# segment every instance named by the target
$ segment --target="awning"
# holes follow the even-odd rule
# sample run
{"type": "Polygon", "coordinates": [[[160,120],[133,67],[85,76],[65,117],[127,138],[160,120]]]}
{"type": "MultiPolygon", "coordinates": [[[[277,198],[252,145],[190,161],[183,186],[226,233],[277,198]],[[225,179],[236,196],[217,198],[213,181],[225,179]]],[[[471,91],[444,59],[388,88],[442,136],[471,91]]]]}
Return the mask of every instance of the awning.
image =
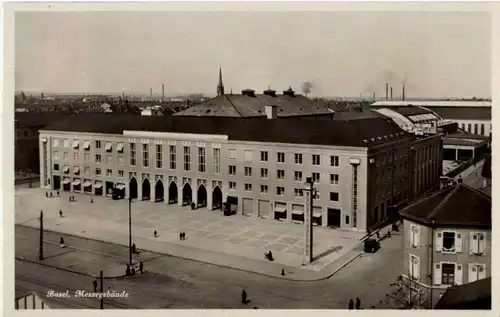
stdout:
{"type": "Polygon", "coordinates": [[[76,149],[77,148],[79,147],[79,142],[80,141],[77,140],[73,141],[72,147],[76,149]]]}
{"type": "Polygon", "coordinates": [[[126,185],[125,187],[125,184],[117,184],[116,188],[120,189],[121,190],[125,189],[126,185]]]}
{"type": "Polygon", "coordinates": [[[81,181],[79,180],[74,180],[72,183],[73,187],[74,186],[80,185],[81,181]]]}
{"type": "Polygon", "coordinates": [[[64,184],[68,184],[72,181],[69,179],[64,179],[62,183],[64,184]]]}
{"type": "Polygon", "coordinates": [[[84,149],[88,150],[89,148],[90,150],[90,141],[84,141],[84,149]]]}
{"type": "Polygon", "coordinates": [[[64,166],[63,168],[63,172],[68,173],[69,171],[69,166],[64,166]]]}
{"type": "Polygon", "coordinates": [[[313,217],[318,217],[316,218],[322,217],[322,212],[318,212],[317,211],[313,212],[313,217]]]}
{"type": "Polygon", "coordinates": [[[292,210],[292,214],[297,215],[303,215],[304,213],[304,211],[302,210],[292,210]]]}
{"type": "Polygon", "coordinates": [[[93,186],[97,189],[100,188],[102,188],[103,184],[101,183],[97,183],[93,186]]]}
{"type": "Polygon", "coordinates": [[[79,173],[79,167],[74,167],[73,169],[73,173],[76,173],[74,174],[79,173]]]}
{"type": "Polygon", "coordinates": [[[83,187],[87,187],[92,186],[92,182],[90,181],[85,181],[83,185],[85,186],[83,187]]]}
{"type": "Polygon", "coordinates": [[[109,141],[107,144],[106,142],[105,150],[107,151],[111,151],[112,149],[112,145],[109,141]]]}
{"type": "Polygon", "coordinates": [[[47,138],[41,138],[41,140],[44,144],[45,143],[47,142],[47,138]]]}
{"type": "Polygon", "coordinates": [[[274,210],[274,212],[279,212],[281,213],[286,212],[286,207],[275,207],[274,210]]]}
{"type": "Polygon", "coordinates": [[[122,143],[118,143],[117,147],[117,151],[120,152],[124,151],[123,150],[123,144],[122,143]]]}

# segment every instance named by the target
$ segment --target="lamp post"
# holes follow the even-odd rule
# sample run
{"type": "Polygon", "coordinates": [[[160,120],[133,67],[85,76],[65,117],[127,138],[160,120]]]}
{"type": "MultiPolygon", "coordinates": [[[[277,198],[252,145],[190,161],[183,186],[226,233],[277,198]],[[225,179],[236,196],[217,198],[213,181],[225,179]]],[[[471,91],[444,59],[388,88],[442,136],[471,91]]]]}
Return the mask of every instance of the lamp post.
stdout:
{"type": "Polygon", "coordinates": [[[132,266],[132,237],[131,220],[131,205],[132,199],[133,198],[129,197],[128,207],[129,215],[129,265],[132,266]]]}
{"type": "Polygon", "coordinates": [[[43,250],[43,210],[41,210],[40,213],[40,233],[39,250],[39,260],[43,260],[44,259],[43,250]]]}
{"type": "Polygon", "coordinates": [[[104,302],[102,294],[103,294],[103,272],[101,269],[100,274],[100,291],[101,295],[100,300],[100,309],[104,309],[104,302]]]}
{"type": "Polygon", "coordinates": [[[304,256],[304,264],[311,263],[313,260],[313,225],[312,218],[313,206],[314,190],[315,192],[314,186],[314,182],[312,177],[306,177],[306,184],[309,185],[309,188],[302,189],[306,192],[306,205],[304,217],[305,230],[304,235],[305,233],[304,256]]]}

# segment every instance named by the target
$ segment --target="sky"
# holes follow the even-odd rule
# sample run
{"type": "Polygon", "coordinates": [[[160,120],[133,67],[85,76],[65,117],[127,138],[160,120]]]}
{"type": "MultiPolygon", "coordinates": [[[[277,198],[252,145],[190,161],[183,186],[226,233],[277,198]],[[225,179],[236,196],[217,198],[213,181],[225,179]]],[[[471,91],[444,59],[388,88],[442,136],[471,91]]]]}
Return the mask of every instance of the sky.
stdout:
{"type": "Polygon", "coordinates": [[[219,65],[222,67],[225,90],[238,93],[247,87],[259,92],[268,88],[281,91],[291,87],[299,92],[305,80],[313,84],[311,96],[359,97],[359,95],[384,97],[386,81],[392,86],[394,98],[401,96],[402,83],[406,82],[406,97],[450,98],[491,97],[491,20],[488,13],[456,12],[203,12],[112,12],[17,12],[15,18],[15,76],[16,90],[31,93],[104,93],[149,94],[151,87],[155,95],[161,93],[161,84],[165,84],[165,96],[203,92],[207,96],[216,95],[219,65]]]}

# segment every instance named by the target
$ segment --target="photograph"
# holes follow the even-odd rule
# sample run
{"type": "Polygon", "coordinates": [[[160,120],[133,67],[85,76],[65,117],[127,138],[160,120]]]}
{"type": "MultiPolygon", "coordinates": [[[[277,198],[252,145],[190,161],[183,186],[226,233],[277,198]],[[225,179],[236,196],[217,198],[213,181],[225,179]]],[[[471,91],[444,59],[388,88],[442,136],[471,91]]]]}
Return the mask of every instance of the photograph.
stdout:
{"type": "Polygon", "coordinates": [[[15,260],[8,274],[14,275],[14,309],[127,310],[133,309],[388,310],[492,310],[492,240],[492,14],[487,11],[456,11],[450,2],[448,11],[419,10],[400,4],[397,10],[344,10],[286,10],[287,2],[270,11],[247,2],[248,10],[222,10],[220,5],[210,10],[159,10],[114,4],[106,10],[70,10],[69,2],[64,9],[22,10],[14,11],[12,61],[13,75],[13,165],[14,171],[13,224],[15,260]]]}

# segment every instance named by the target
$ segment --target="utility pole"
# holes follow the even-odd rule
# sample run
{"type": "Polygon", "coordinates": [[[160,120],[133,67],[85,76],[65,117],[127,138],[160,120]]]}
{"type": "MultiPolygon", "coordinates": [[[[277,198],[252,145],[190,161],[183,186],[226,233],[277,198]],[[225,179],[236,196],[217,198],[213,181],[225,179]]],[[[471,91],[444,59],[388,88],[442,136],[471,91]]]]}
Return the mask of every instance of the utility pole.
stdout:
{"type": "Polygon", "coordinates": [[[314,181],[312,177],[306,177],[306,183],[310,187],[306,189],[302,189],[305,191],[306,205],[304,217],[305,232],[304,259],[304,264],[311,263],[313,260],[313,224],[312,217],[313,209],[314,187],[314,181]]]}
{"type": "Polygon", "coordinates": [[[39,260],[43,260],[44,259],[43,250],[43,210],[41,210],[40,213],[40,236],[39,253],[39,260]]]}
{"type": "Polygon", "coordinates": [[[129,265],[132,266],[132,237],[131,220],[131,205],[132,199],[133,198],[129,197],[129,202],[128,206],[129,214],[129,265]]]}
{"type": "Polygon", "coordinates": [[[100,300],[100,309],[104,309],[103,296],[102,297],[103,291],[103,272],[101,269],[100,274],[100,291],[101,295],[100,300]]]}

